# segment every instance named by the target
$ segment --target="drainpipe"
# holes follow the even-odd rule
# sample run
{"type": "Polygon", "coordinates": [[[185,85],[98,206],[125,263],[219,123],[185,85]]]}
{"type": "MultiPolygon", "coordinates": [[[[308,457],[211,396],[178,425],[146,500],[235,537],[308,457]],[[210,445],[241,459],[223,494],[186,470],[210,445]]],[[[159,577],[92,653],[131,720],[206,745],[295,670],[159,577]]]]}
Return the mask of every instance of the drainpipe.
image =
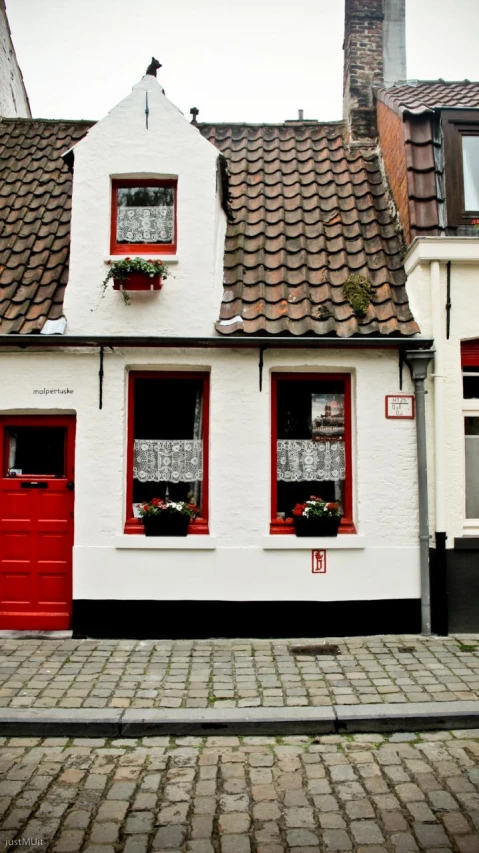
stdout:
{"type": "Polygon", "coordinates": [[[430,273],[432,317],[435,349],[434,360],[434,414],[435,462],[435,549],[434,572],[432,576],[435,620],[435,629],[438,633],[447,634],[446,562],[445,486],[444,480],[445,472],[445,380],[444,357],[444,310],[446,298],[442,291],[441,270],[439,261],[431,261],[430,273]]]}
{"type": "Polygon", "coordinates": [[[431,635],[430,583],[429,570],[429,534],[428,511],[427,462],[425,396],[424,382],[427,375],[428,366],[434,355],[434,351],[416,351],[406,350],[406,361],[410,369],[415,386],[416,420],[417,450],[418,480],[419,515],[420,572],[421,594],[421,629],[423,634],[431,635]]]}

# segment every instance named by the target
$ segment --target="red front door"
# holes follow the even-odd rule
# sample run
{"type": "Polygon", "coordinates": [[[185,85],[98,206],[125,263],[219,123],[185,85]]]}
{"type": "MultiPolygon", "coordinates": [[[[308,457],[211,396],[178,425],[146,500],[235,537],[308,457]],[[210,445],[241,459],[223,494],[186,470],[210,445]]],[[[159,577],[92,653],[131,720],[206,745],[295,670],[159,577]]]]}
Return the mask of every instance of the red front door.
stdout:
{"type": "Polygon", "coordinates": [[[71,416],[9,416],[0,419],[0,629],[25,630],[63,630],[70,628],[72,596],[72,554],[73,538],[75,417],[71,416]]]}

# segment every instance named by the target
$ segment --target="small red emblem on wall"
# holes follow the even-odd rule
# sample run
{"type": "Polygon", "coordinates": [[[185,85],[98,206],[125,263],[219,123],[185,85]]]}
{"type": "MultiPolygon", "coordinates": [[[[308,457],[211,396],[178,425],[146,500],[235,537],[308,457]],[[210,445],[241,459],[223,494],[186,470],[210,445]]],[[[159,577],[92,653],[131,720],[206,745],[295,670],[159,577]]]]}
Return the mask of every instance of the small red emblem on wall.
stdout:
{"type": "Polygon", "coordinates": [[[312,573],[314,574],[318,573],[322,574],[326,573],[326,550],[312,550],[312,573]]]}

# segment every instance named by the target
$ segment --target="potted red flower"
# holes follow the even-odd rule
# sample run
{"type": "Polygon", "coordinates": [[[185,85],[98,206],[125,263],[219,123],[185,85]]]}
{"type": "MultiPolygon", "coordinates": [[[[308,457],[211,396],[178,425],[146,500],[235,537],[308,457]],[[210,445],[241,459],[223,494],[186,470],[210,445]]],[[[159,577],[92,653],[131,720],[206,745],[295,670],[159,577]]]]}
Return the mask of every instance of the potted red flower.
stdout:
{"type": "Polygon", "coordinates": [[[121,260],[106,262],[109,267],[108,272],[102,284],[103,294],[109,281],[113,279],[113,289],[122,291],[123,297],[126,304],[131,302],[128,291],[149,290],[157,291],[161,290],[164,281],[168,276],[168,270],[161,260],[146,259],[139,257],[127,257],[121,260]]]}
{"type": "Polygon", "coordinates": [[[297,536],[337,536],[341,518],[340,509],[340,504],[337,502],[327,502],[316,496],[311,496],[305,503],[297,503],[293,509],[293,517],[295,528],[295,532],[297,536]]]}
{"type": "Polygon", "coordinates": [[[195,504],[187,503],[183,501],[175,502],[169,499],[153,498],[150,501],[141,505],[139,511],[144,527],[146,536],[186,536],[190,520],[199,512],[195,504]]]}

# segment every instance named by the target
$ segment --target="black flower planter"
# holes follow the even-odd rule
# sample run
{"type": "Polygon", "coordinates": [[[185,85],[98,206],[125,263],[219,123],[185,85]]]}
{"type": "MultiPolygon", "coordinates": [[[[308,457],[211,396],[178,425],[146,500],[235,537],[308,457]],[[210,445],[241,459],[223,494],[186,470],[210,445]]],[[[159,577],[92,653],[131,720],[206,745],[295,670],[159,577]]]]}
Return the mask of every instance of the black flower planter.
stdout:
{"type": "Polygon", "coordinates": [[[295,532],[297,537],[336,537],[337,535],[341,519],[339,516],[318,518],[308,518],[303,516],[294,517],[295,532]]]}
{"type": "Polygon", "coordinates": [[[190,518],[186,515],[176,514],[166,512],[155,516],[144,516],[142,519],[146,536],[185,536],[187,535],[190,518]]]}

